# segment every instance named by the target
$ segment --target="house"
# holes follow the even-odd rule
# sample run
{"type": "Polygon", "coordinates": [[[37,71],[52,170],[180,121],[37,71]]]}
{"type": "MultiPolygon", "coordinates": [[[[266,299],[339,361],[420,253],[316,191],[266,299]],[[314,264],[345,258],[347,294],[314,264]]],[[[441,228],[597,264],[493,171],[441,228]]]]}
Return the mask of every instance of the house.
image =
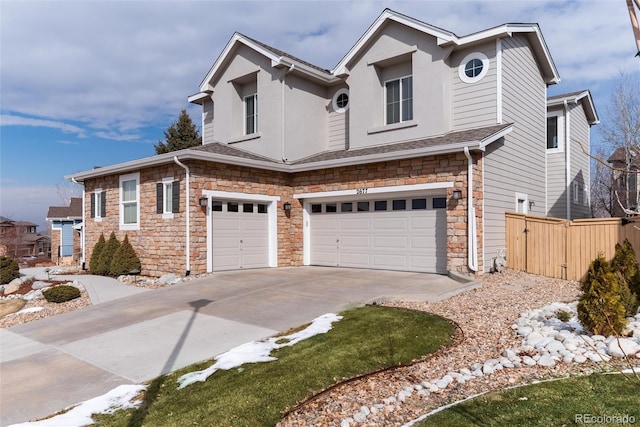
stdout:
{"type": "Polygon", "coordinates": [[[82,254],[82,227],[83,209],[82,198],[71,198],[68,206],[50,206],[47,215],[47,221],[51,223],[52,261],[59,265],[69,265],[74,264],[81,260],[82,254]]]}
{"type": "Polygon", "coordinates": [[[589,125],[598,121],[588,91],[549,99],[546,88],[561,81],[538,24],[507,24],[462,37],[402,14],[386,9],[332,70],[321,68],[239,33],[234,34],[188,101],[202,106],[202,146],[77,173],[67,178],[84,184],[85,246],[89,251],[101,235],[115,231],[121,240],[126,234],[140,257],[145,274],[157,275],[168,272],[201,273],[231,269],[310,265],[354,267],[438,273],[480,274],[491,269],[497,253],[505,248],[505,211],[517,211],[539,215],[574,215],[584,206],[564,206],[574,181],[586,188],[589,181],[589,164],[574,145],[574,136],[588,146],[589,125]],[[548,145],[548,117],[563,117],[556,121],[556,141],[563,140],[563,148],[548,145]]]}
{"type": "Polygon", "coordinates": [[[638,184],[638,176],[640,173],[640,151],[634,147],[618,147],[612,154],[607,161],[613,169],[612,178],[612,197],[613,199],[611,205],[613,211],[611,216],[618,217],[627,216],[622,207],[623,206],[630,210],[636,210],[640,209],[638,203],[640,199],[640,187],[638,184]]]}
{"type": "Polygon", "coordinates": [[[50,238],[37,232],[37,224],[26,221],[17,221],[4,217],[0,217],[0,256],[9,256],[15,259],[26,257],[49,257],[51,252],[51,247],[50,238]]]}
{"type": "Polygon", "coordinates": [[[547,196],[548,216],[571,219],[591,218],[590,191],[590,127],[600,122],[598,117],[590,92],[585,90],[551,97],[547,101],[547,142],[546,146],[547,162],[547,196]]]}

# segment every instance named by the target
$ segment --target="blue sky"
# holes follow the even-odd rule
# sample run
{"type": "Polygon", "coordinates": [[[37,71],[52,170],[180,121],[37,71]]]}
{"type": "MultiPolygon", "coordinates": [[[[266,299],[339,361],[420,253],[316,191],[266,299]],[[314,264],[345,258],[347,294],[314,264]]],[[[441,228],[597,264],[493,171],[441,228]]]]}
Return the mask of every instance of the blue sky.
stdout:
{"type": "MultiPolygon", "coordinates": [[[[45,228],[47,207],[61,204],[60,192],[68,192],[70,186],[62,177],[72,173],[153,155],[154,145],[184,106],[199,125],[200,111],[187,103],[187,97],[197,92],[201,81],[235,30],[325,68],[333,68],[386,7],[453,32],[461,36],[505,23],[539,23],[563,82],[548,89],[552,95],[590,88],[601,120],[607,120],[609,100],[621,73],[640,75],[640,66],[625,0],[544,1],[540,0],[508,1],[280,1],[66,1],[0,0],[0,215],[35,222],[45,228]]],[[[594,145],[600,144],[597,127],[592,132],[594,145]]]]}

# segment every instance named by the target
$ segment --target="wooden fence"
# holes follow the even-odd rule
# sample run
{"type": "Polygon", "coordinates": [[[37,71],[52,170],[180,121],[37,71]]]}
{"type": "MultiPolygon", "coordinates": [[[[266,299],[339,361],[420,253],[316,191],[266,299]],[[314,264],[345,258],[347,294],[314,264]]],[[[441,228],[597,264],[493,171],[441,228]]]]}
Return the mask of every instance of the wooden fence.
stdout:
{"type": "Polygon", "coordinates": [[[609,262],[614,255],[616,243],[622,243],[627,238],[634,247],[638,261],[640,262],[640,218],[617,218],[569,220],[512,213],[506,213],[506,226],[507,266],[514,269],[556,278],[572,280],[582,280],[586,274],[590,263],[601,253],[609,262]]]}

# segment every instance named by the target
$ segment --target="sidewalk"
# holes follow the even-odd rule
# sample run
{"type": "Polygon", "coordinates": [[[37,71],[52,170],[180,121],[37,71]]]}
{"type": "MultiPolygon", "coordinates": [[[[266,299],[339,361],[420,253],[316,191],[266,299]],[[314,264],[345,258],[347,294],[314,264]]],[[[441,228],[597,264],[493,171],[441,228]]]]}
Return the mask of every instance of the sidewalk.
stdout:
{"type": "MultiPolygon", "coordinates": [[[[21,269],[21,273],[27,276],[33,276],[37,280],[46,280],[50,278],[53,280],[78,281],[84,286],[90,298],[92,304],[95,305],[147,291],[148,289],[127,285],[122,283],[115,279],[107,277],[94,275],[63,275],[47,274],[44,267],[29,268],[21,269]]],[[[55,271],[55,268],[50,269],[55,271]]]]}

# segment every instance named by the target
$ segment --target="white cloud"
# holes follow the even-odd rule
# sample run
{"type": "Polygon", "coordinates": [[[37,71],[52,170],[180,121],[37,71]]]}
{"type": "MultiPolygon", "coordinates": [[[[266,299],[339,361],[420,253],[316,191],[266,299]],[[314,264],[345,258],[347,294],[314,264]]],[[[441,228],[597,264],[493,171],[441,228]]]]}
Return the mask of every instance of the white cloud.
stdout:
{"type": "Polygon", "coordinates": [[[42,232],[46,227],[46,216],[49,206],[60,206],[63,204],[58,193],[58,186],[52,185],[16,185],[12,182],[6,184],[3,178],[3,185],[0,191],[0,216],[4,216],[16,220],[25,220],[40,225],[37,231],[42,232]]]}
{"type": "Polygon", "coordinates": [[[85,125],[89,134],[92,130],[102,132],[97,136],[129,141],[140,127],[164,128],[177,117],[188,96],[196,92],[200,82],[235,30],[325,68],[332,69],[386,7],[454,32],[460,36],[508,22],[539,22],[542,30],[567,90],[589,87],[617,77],[620,65],[635,53],[628,15],[623,2],[602,0],[563,2],[548,0],[511,2],[501,1],[408,1],[308,1],[294,2],[194,1],[132,2],[4,1],[0,18],[0,36],[3,40],[1,78],[4,113],[50,120],[52,124],[68,121],[85,125]]]}
{"type": "Polygon", "coordinates": [[[61,121],[57,121],[17,116],[8,114],[0,114],[0,126],[21,126],[44,127],[59,129],[66,133],[75,133],[82,137],[85,133],[84,129],[61,121]]]}

